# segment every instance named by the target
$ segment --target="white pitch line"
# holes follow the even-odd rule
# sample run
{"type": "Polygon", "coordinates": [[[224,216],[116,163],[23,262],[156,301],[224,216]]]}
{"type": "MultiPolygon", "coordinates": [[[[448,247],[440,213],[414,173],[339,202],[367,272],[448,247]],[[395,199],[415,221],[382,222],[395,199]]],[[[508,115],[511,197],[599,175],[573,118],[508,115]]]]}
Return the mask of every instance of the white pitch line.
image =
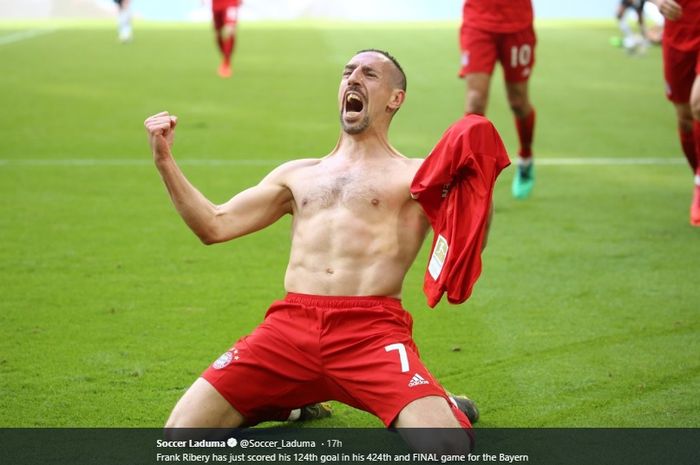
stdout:
{"type": "Polygon", "coordinates": [[[535,157],[535,161],[536,165],[549,166],[569,166],[573,165],[590,166],[598,165],[601,166],[615,166],[638,165],[678,165],[686,163],[681,157],[673,158],[539,158],[535,157]]]}
{"type": "Polygon", "coordinates": [[[33,29],[29,30],[18,31],[0,36],[0,46],[18,42],[29,39],[52,33],[56,31],[56,29],[33,29]]]}
{"type": "MultiPolygon", "coordinates": [[[[118,158],[102,159],[88,158],[84,159],[76,158],[54,159],[50,158],[44,159],[18,158],[16,159],[0,159],[0,166],[93,166],[97,167],[104,166],[151,166],[154,162],[149,158],[118,158]]],[[[653,166],[676,165],[684,164],[685,160],[680,157],[674,158],[599,158],[537,158],[535,163],[539,166],[613,166],[648,165],[653,166]]],[[[195,159],[185,159],[177,160],[178,164],[193,166],[276,166],[288,161],[279,159],[274,160],[260,159],[211,159],[207,158],[195,159]]]]}
{"type": "MultiPolygon", "coordinates": [[[[149,166],[153,165],[153,161],[149,158],[139,159],[21,159],[0,159],[0,166],[98,166],[149,166]]],[[[275,166],[284,163],[285,160],[243,159],[178,159],[177,163],[181,165],[200,166],[275,166]]]]}

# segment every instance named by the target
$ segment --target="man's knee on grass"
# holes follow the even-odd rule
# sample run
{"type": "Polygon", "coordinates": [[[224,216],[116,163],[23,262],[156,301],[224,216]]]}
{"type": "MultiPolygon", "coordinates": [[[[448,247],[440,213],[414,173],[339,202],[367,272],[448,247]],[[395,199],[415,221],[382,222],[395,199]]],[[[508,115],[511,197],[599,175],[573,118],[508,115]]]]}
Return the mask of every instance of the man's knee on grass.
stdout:
{"type": "Polygon", "coordinates": [[[165,425],[165,429],[180,428],[235,428],[241,426],[244,421],[243,416],[231,406],[227,400],[207,381],[202,378],[198,378],[177,403],[165,425]]]}
{"type": "Polygon", "coordinates": [[[456,454],[468,454],[471,450],[471,439],[466,429],[462,427],[455,415],[449,402],[446,398],[434,396],[414,400],[401,411],[394,424],[403,438],[414,451],[421,453],[434,453],[439,455],[456,454]]]}

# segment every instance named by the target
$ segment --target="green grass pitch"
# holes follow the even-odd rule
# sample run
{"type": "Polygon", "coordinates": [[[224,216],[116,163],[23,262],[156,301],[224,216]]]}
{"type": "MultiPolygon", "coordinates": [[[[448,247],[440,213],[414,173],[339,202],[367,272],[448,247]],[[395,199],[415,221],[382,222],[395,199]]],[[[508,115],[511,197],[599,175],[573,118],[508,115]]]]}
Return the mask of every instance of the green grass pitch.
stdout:
{"type": "MultiPolygon", "coordinates": [[[[204,248],[177,216],[151,163],[142,120],[164,108],[181,117],[174,151],[188,177],[212,200],[219,203],[258,180],[283,160],[327,154],[339,134],[336,99],[342,66],[359,48],[387,48],[401,61],[408,75],[408,98],[390,130],[392,143],[405,155],[423,158],[449,124],[463,114],[464,85],[458,78],[457,24],[242,23],[231,80],[221,80],[215,75],[218,59],[209,27],[136,23],[134,43],[118,45],[113,24],[59,24],[53,32],[19,41],[3,40],[20,31],[48,25],[0,23],[0,289],[0,426],[161,427],[178,398],[208,364],[261,321],[269,302],[283,295],[282,280],[288,254],[289,220],[228,244],[204,248]]],[[[504,171],[495,192],[496,211],[482,276],[469,302],[457,307],[442,304],[431,312],[420,290],[428,252],[426,246],[408,276],[402,297],[415,318],[415,337],[427,365],[449,390],[476,398],[482,411],[482,427],[700,427],[700,231],[687,225],[692,180],[677,143],[673,107],[664,99],[659,48],[634,58],[607,43],[616,30],[613,21],[602,23],[538,23],[537,63],[530,86],[538,117],[536,134],[537,184],[532,199],[518,202],[509,196],[513,168],[504,171]],[[561,159],[606,159],[602,164],[563,164],[561,159]],[[620,162],[647,159],[650,164],[620,162]]],[[[499,71],[494,78],[488,112],[513,155],[517,142],[499,71]]],[[[316,426],[380,426],[371,415],[336,404],[334,416],[316,426]]]]}

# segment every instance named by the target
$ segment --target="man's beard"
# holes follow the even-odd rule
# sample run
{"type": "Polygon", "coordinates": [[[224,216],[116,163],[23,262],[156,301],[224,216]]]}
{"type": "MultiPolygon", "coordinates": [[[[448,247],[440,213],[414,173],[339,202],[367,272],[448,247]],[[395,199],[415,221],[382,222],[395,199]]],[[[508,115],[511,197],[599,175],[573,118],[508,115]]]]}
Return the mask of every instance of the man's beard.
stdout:
{"type": "Polygon", "coordinates": [[[359,134],[368,128],[370,124],[369,115],[365,114],[361,120],[350,125],[344,121],[342,111],[340,115],[340,120],[343,131],[351,135],[359,134]]]}

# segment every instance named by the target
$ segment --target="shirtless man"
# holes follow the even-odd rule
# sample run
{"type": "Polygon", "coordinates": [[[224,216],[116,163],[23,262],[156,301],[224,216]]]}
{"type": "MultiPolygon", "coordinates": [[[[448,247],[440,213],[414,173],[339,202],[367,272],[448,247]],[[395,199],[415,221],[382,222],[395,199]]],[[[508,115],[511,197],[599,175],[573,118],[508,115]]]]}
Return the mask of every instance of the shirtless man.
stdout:
{"type": "MultiPolygon", "coordinates": [[[[285,278],[286,298],[273,303],[262,323],[212,364],[179,400],[167,422],[166,428],[232,428],[267,420],[296,407],[332,399],[369,412],[380,418],[387,427],[470,428],[471,424],[420,360],[411,332],[412,318],[401,306],[400,297],[404,278],[422,244],[430,226],[419,204],[410,197],[409,186],[422,161],[403,156],[390,145],[387,132],[393,117],[406,99],[406,79],[399,63],[386,52],[368,50],[357,53],[345,66],[339,89],[339,106],[342,131],[336,147],[325,158],[292,160],[271,171],[259,184],[240,193],[222,205],[214,205],[187,181],[170,154],[177,118],[164,111],[144,121],[155,162],[178,213],[205,245],[227,241],[267,227],[286,214],[293,215],[291,252],[285,278]]],[[[406,438],[415,447],[462,453],[469,450],[468,436],[462,429],[449,432],[431,444],[415,444],[427,438],[406,438]]]]}

